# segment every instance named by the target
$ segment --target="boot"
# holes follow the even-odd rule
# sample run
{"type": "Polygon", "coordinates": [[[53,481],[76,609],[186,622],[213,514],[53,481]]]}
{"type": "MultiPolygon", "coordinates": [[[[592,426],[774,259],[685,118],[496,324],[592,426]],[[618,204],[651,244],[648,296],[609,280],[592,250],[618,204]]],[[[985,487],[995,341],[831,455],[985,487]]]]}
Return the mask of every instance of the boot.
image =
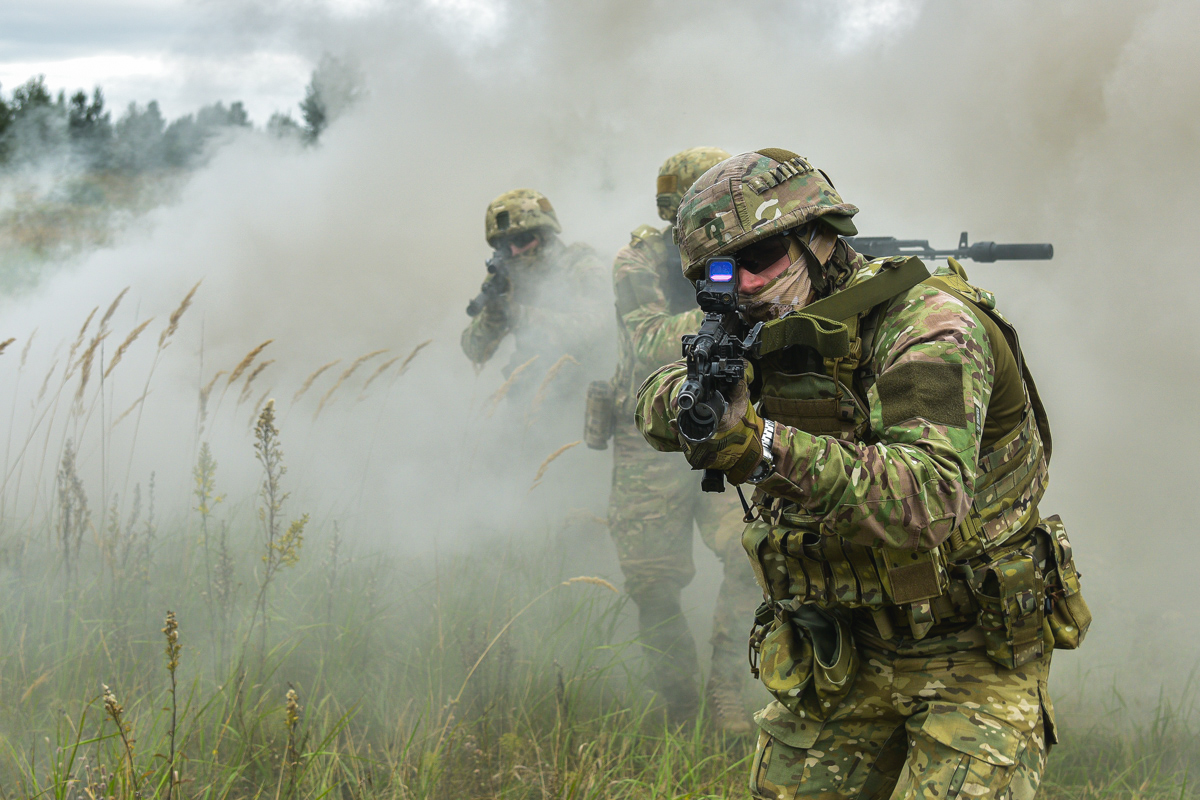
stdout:
{"type": "Polygon", "coordinates": [[[706,689],[707,706],[709,717],[716,728],[726,735],[740,737],[748,736],[755,730],[750,717],[746,712],[741,690],[741,681],[734,682],[715,673],[709,677],[706,689]]]}

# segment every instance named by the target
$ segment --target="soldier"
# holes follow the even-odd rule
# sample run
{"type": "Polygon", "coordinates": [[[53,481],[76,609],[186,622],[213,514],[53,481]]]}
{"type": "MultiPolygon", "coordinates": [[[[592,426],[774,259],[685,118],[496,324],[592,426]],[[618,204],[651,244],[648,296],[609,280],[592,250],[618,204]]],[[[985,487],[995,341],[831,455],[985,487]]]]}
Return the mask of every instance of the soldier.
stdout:
{"type": "Polygon", "coordinates": [[[767,149],[731,158],[702,175],[682,199],[677,222],[685,276],[722,278],[714,257],[734,258],[741,324],[764,322],[746,372],[710,439],[676,403],[688,373],[682,361],[662,368],[642,385],[637,398],[638,426],[655,449],[684,452],[694,467],[720,470],[731,483],[752,483],[758,516],[742,537],[764,595],[751,639],[764,683],[776,700],[756,716],[760,730],[750,786],[755,797],[1032,798],[1040,782],[1047,747],[1055,741],[1054,713],[1046,687],[1052,648],[1076,648],[1090,623],[1065,531],[1058,517],[1042,518],[1037,507],[1046,486],[1051,443],[1048,422],[1011,325],[996,311],[994,296],[969,284],[958,262],[932,276],[915,257],[867,261],[838,236],[854,234],[854,205],[845,204],[825,175],[788,150],[767,149]]]}
{"type": "MultiPolygon", "coordinates": [[[[613,269],[620,351],[617,373],[613,380],[615,415],[613,480],[609,509],[610,532],[615,542],[628,593],[638,606],[640,635],[646,650],[651,684],[665,701],[669,719],[679,722],[693,717],[698,705],[696,647],[680,604],[681,589],[695,576],[692,555],[693,520],[704,542],[724,563],[724,579],[718,595],[712,635],[713,659],[707,687],[708,705],[718,726],[729,733],[746,734],[752,731],[742,696],[745,671],[745,626],[760,598],[753,576],[741,552],[742,510],[734,497],[701,494],[698,475],[683,462],[664,459],[645,444],[633,423],[634,391],[653,370],[679,357],[681,335],[695,330],[703,316],[696,306],[694,286],[682,276],[679,252],[673,240],[671,224],[661,229],[644,225],[633,231],[631,243],[617,254],[613,269]]],[[[716,148],[698,147],[673,155],[660,167],[657,183],[658,214],[662,219],[673,221],[682,193],[707,169],[730,155],[716,148]]]]}
{"type": "MultiPolygon", "coordinates": [[[[499,196],[488,205],[485,220],[486,242],[496,250],[482,292],[467,311],[474,316],[461,336],[462,349],[478,368],[487,362],[510,332],[516,341],[513,355],[502,371],[506,378],[518,367],[537,355],[542,363],[527,375],[543,373],[565,354],[587,365],[596,349],[596,340],[602,328],[603,267],[595,251],[585,243],[564,244],[559,238],[562,228],[547,197],[531,189],[515,189],[499,196]]],[[[575,386],[577,396],[582,396],[582,390],[575,386]]],[[[521,395],[520,389],[509,396],[521,395]]]]}

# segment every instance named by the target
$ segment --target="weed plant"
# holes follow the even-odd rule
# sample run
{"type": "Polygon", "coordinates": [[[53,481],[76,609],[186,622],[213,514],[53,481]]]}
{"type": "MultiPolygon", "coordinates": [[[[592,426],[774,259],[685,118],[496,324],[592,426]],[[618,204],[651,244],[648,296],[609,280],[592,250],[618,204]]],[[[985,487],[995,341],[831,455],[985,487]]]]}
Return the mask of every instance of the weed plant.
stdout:
{"type": "MultiPolygon", "coordinates": [[[[514,800],[744,797],[752,740],[722,738],[701,722],[670,729],[643,683],[638,647],[620,634],[626,602],[607,581],[568,570],[569,541],[555,531],[482,530],[465,552],[402,559],[358,550],[338,522],[310,520],[301,497],[289,498],[284,450],[288,433],[270,400],[256,406],[250,443],[262,472],[257,487],[223,487],[218,463],[227,455],[197,441],[190,513],[154,511],[155,481],[117,492],[86,486],[76,465],[93,407],[105,398],[104,380],[82,381],[89,318],[62,362],[40,381],[32,431],[8,433],[0,505],[0,798],[264,798],[417,799],[510,798],[514,800]],[[15,511],[22,477],[34,490],[31,510],[15,511]]],[[[1098,725],[1076,729],[1060,707],[1062,744],[1051,751],[1046,798],[1193,798],[1189,767],[1200,758],[1200,736],[1190,695],[1161,698],[1156,716],[1142,721],[1113,693],[1098,725]]],[[[228,373],[220,370],[200,391],[197,436],[211,421],[205,405],[218,376],[256,375],[254,363],[267,341],[228,373]]],[[[102,443],[122,417],[100,403],[99,426],[89,430],[102,443]]],[[[154,364],[187,309],[190,293],[159,336],[154,364]]],[[[397,368],[393,357],[366,377],[368,385],[388,368],[397,377],[428,342],[422,342],[397,368]]],[[[335,390],[381,351],[372,351],[336,376],[335,390]]],[[[333,402],[333,389],[309,395],[318,412],[333,402]]],[[[105,381],[136,335],[130,334],[101,375],[105,381]]],[[[292,399],[298,400],[332,363],[312,373],[292,399]]],[[[490,413],[511,382],[485,402],[480,416],[490,413]]],[[[110,312],[89,339],[101,341],[110,312]]],[[[139,391],[138,409],[149,394],[149,377],[139,391]]],[[[552,452],[537,478],[555,465],[552,452]]]]}

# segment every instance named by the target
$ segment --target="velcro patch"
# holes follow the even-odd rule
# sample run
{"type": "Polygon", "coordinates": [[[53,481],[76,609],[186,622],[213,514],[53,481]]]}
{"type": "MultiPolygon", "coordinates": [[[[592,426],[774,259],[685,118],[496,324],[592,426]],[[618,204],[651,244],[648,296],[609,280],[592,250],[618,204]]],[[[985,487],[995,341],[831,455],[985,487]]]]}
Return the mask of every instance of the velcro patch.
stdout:
{"type": "Polygon", "coordinates": [[[876,385],[881,406],[882,426],[887,428],[918,417],[931,423],[965,429],[967,420],[963,395],[962,365],[924,361],[909,361],[888,370],[878,377],[876,385]]]}

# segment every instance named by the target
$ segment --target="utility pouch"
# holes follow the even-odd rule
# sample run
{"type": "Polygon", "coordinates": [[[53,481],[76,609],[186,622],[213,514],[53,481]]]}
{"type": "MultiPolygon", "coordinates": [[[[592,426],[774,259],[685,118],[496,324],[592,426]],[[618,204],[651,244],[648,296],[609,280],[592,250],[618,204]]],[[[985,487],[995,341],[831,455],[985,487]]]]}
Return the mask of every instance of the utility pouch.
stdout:
{"type": "Polygon", "coordinates": [[[1055,649],[1077,649],[1083,641],[1092,620],[1092,615],[1081,593],[1080,577],[1075,564],[1071,546],[1061,519],[1056,514],[1041,521],[1034,531],[1046,541],[1047,561],[1045,565],[1047,604],[1049,614],[1047,620],[1055,649]]]}
{"type": "Polygon", "coordinates": [[[821,720],[826,719],[850,690],[859,667],[859,655],[854,647],[850,624],[844,615],[819,609],[813,606],[803,605],[786,612],[782,606],[776,606],[776,617],[759,646],[759,677],[769,692],[788,710],[800,717],[821,720]]]}
{"type": "Polygon", "coordinates": [[[610,381],[593,381],[588,388],[586,398],[584,441],[590,449],[604,450],[613,434],[615,422],[615,391],[610,381]]]}
{"type": "Polygon", "coordinates": [[[1013,669],[1041,658],[1047,649],[1044,633],[1045,586],[1042,572],[1034,555],[1021,549],[1001,556],[987,565],[975,570],[972,592],[979,607],[979,625],[983,633],[987,656],[1004,668],[1013,669]]]}

